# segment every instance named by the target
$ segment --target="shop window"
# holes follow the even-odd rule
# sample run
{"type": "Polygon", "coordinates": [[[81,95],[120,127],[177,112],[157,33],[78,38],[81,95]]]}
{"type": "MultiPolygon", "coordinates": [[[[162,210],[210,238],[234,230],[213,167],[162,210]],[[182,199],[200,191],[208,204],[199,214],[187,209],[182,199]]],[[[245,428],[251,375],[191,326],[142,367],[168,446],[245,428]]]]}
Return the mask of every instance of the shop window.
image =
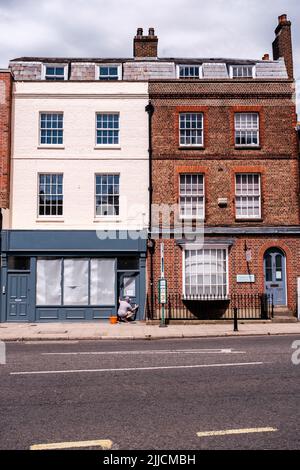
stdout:
{"type": "Polygon", "coordinates": [[[65,259],[64,262],[64,305],[88,305],[88,287],[89,267],[89,263],[88,259],[77,258],[79,259],[65,259]]]}
{"type": "Polygon", "coordinates": [[[37,259],[37,274],[36,297],[36,301],[37,305],[61,305],[61,270],[62,260],[53,258],[47,258],[43,259],[37,259]]]}
{"type": "Polygon", "coordinates": [[[111,258],[67,258],[63,259],[53,258],[37,258],[37,267],[36,302],[38,306],[45,305],[51,306],[58,305],[72,306],[91,305],[114,305],[116,292],[115,286],[116,268],[116,260],[111,258]]]}
{"type": "Polygon", "coordinates": [[[114,259],[96,258],[91,260],[91,266],[90,289],[90,301],[91,305],[115,305],[115,265],[116,263],[114,259]]]}

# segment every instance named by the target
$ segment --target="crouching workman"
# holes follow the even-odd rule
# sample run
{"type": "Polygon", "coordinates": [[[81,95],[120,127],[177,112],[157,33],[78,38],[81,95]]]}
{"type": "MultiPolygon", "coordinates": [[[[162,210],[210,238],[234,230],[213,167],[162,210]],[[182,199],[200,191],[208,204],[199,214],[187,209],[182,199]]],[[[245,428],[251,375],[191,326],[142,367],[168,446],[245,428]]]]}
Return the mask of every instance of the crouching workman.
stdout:
{"type": "Polygon", "coordinates": [[[128,319],[132,318],[136,312],[138,306],[132,307],[130,303],[130,299],[127,295],[124,300],[119,299],[119,301],[118,318],[121,322],[122,321],[128,322],[128,319]]]}

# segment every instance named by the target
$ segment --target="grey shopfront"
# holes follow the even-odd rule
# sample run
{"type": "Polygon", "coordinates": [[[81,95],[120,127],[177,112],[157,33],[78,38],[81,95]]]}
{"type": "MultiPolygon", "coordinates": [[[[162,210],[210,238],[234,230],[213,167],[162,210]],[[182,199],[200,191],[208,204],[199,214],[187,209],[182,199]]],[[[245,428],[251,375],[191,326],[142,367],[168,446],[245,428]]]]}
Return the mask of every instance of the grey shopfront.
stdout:
{"type": "Polygon", "coordinates": [[[119,297],[129,295],[131,302],[139,305],[137,319],[144,319],[146,278],[146,241],[147,235],[143,232],[107,232],[85,231],[39,230],[3,230],[1,240],[1,322],[97,321],[106,320],[117,311],[119,297]]]}

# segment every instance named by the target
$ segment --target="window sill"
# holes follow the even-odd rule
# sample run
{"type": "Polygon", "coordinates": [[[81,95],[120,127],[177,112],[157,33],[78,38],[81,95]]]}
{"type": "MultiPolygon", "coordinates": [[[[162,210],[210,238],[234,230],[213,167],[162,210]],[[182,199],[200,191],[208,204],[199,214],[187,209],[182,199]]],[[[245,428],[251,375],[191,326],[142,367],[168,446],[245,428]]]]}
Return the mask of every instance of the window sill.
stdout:
{"type": "Polygon", "coordinates": [[[252,146],[242,145],[238,146],[240,145],[235,145],[235,149],[238,150],[261,150],[261,146],[260,145],[256,146],[252,146]]]}
{"type": "Polygon", "coordinates": [[[121,146],[117,145],[99,145],[94,147],[94,150],[108,150],[106,149],[115,150],[121,150],[121,146]]]}
{"type": "Polygon", "coordinates": [[[206,148],[203,146],[179,146],[178,149],[181,150],[203,150],[206,148]]]}
{"type": "Polygon", "coordinates": [[[43,222],[47,223],[52,222],[50,223],[54,222],[63,223],[65,221],[64,218],[55,218],[51,217],[47,218],[46,217],[44,218],[40,218],[36,219],[37,224],[38,223],[42,222],[43,224],[43,222]]]}
{"type": "Polygon", "coordinates": [[[235,222],[237,223],[242,222],[263,222],[263,220],[260,216],[259,218],[235,218],[235,222]]]}
{"type": "Polygon", "coordinates": [[[117,217],[107,216],[100,216],[96,218],[95,217],[93,221],[94,223],[109,222],[114,222],[118,223],[121,222],[121,219],[117,217]]]}
{"type": "Polygon", "coordinates": [[[65,146],[64,145],[60,145],[52,144],[54,145],[47,144],[45,145],[40,145],[36,148],[41,149],[63,149],[61,150],[65,149],[65,146]]]}

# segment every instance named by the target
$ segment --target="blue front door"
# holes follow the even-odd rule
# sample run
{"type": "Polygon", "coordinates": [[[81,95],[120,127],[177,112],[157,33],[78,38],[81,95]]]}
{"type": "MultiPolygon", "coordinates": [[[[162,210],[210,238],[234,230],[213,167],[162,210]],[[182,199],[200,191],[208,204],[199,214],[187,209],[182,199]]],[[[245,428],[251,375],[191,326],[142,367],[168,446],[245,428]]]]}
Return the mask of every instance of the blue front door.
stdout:
{"type": "Polygon", "coordinates": [[[25,322],[28,321],[29,311],[29,278],[30,274],[26,274],[16,273],[17,274],[9,273],[8,276],[7,303],[7,321],[25,322]]]}
{"type": "Polygon", "coordinates": [[[265,290],[267,294],[273,294],[273,299],[274,305],[282,306],[286,306],[286,281],[285,256],[280,250],[276,249],[271,249],[266,252],[264,259],[265,283],[265,290]]]}

